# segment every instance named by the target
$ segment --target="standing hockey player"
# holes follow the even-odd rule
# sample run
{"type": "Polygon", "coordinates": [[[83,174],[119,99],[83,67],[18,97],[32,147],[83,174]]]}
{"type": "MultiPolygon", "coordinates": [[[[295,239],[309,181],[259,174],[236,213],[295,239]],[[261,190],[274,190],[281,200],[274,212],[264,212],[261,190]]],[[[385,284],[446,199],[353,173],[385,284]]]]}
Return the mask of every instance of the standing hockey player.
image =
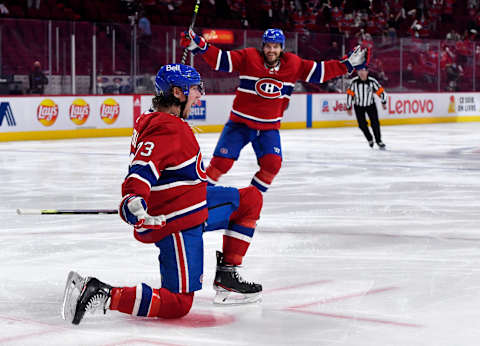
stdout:
{"type": "Polygon", "coordinates": [[[190,112],[191,106],[199,100],[203,92],[203,84],[197,71],[188,65],[171,64],[162,67],[156,77],[156,95],[153,99],[153,112],[144,113],[136,122],[132,137],[129,172],[122,185],[123,198],[119,208],[121,219],[134,226],[134,237],[142,243],[154,243],[159,249],[161,288],[153,288],[144,283],[131,287],[114,287],[91,277],[84,278],[72,270],[67,279],[63,303],[63,318],[79,325],[86,311],[115,310],[136,316],[171,318],[180,318],[189,312],[193,302],[194,292],[202,288],[203,264],[204,253],[202,236],[203,232],[218,229],[226,229],[223,239],[223,253],[217,250],[217,268],[213,287],[217,292],[214,302],[222,304],[252,302],[259,301],[262,289],[261,285],[244,281],[235,268],[241,264],[249,246],[262,206],[262,194],[252,186],[242,189],[226,187],[207,187],[206,177],[199,145],[192,130],[185,119],[190,112]]]}
{"type": "Polygon", "coordinates": [[[364,65],[368,57],[367,50],[357,46],[344,61],[333,60],[317,62],[303,59],[296,55],[285,51],[285,37],[281,29],[269,29],[264,32],[261,50],[251,48],[229,51],[224,51],[208,43],[191,29],[182,34],[181,45],[195,54],[200,53],[206,62],[216,71],[239,72],[240,81],[230,114],[230,117],[223,130],[207,170],[208,183],[216,184],[221,176],[229,171],[233,164],[238,158],[241,150],[251,142],[260,167],[250,183],[262,192],[266,192],[280,169],[282,161],[282,155],[279,130],[284,111],[287,107],[296,81],[301,80],[314,83],[322,83],[344,74],[364,65]]]}
{"type": "Polygon", "coordinates": [[[347,90],[347,113],[352,116],[352,104],[353,104],[358,125],[367,140],[370,147],[373,148],[374,144],[373,138],[380,149],[385,150],[386,146],[382,141],[381,136],[380,125],[378,117],[378,113],[373,94],[374,93],[381,98],[382,108],[386,109],[387,98],[384,89],[375,78],[368,75],[368,68],[365,66],[357,71],[358,76],[352,79],[351,83],[347,90]],[[368,114],[373,132],[373,137],[369,130],[366,118],[366,114],[368,114]]]}

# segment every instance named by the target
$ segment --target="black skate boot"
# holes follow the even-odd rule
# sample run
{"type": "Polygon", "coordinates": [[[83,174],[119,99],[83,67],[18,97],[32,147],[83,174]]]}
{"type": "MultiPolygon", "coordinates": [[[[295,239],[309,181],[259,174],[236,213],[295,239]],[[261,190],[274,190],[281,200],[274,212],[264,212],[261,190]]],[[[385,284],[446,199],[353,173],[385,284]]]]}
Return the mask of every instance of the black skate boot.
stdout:
{"type": "Polygon", "coordinates": [[[69,275],[67,281],[64,298],[62,315],[65,320],[69,320],[74,324],[78,325],[81,321],[87,311],[94,312],[99,309],[102,309],[105,314],[110,300],[112,287],[92,277],[83,278],[77,273],[72,271],[69,275]]]}
{"type": "Polygon", "coordinates": [[[384,150],[386,149],[386,145],[381,141],[378,141],[377,144],[380,150],[384,150]]]}
{"type": "Polygon", "coordinates": [[[214,299],[214,303],[219,304],[237,304],[252,303],[261,300],[262,285],[251,282],[244,281],[237,271],[237,266],[232,265],[228,265],[223,262],[223,253],[219,251],[216,252],[217,262],[216,273],[214,283],[213,285],[216,292],[216,295],[214,299]]]}
{"type": "Polygon", "coordinates": [[[371,148],[373,148],[374,144],[373,140],[369,140],[368,143],[371,148]]]}

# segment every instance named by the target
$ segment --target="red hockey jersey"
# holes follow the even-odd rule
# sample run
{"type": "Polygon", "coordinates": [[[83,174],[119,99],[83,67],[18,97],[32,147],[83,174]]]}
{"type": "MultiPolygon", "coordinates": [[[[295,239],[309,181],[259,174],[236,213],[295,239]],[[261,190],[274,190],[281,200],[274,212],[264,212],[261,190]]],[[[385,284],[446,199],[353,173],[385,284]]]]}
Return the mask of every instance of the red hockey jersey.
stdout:
{"type": "Polygon", "coordinates": [[[263,56],[260,51],[254,48],[248,48],[230,51],[223,51],[211,44],[207,51],[202,55],[206,62],[215,70],[230,72],[234,71],[239,72],[240,83],[237,89],[230,116],[231,121],[244,123],[251,128],[261,130],[278,129],[284,112],[288,105],[296,81],[301,80],[308,82],[322,83],[328,80],[347,73],[347,67],[339,61],[335,60],[317,62],[303,59],[292,53],[284,52],[280,60],[280,65],[276,68],[269,68],[265,65],[263,56]]]}
{"type": "Polygon", "coordinates": [[[139,229],[134,229],[134,235],[137,240],[147,243],[157,242],[169,234],[187,229],[205,222],[208,215],[206,199],[206,175],[199,146],[194,134],[187,122],[171,114],[155,112],[144,114],[137,120],[132,137],[131,148],[131,161],[128,174],[125,179],[122,186],[122,196],[129,194],[139,195],[146,201],[149,215],[165,215],[167,223],[165,227],[159,230],[139,229]]]}

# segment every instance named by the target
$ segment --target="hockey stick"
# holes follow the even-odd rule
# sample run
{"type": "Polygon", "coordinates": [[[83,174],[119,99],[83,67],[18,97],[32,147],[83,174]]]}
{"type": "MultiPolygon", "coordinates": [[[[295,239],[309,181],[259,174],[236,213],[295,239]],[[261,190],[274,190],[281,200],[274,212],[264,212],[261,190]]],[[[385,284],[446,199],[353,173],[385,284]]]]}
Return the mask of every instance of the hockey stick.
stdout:
{"type": "MultiPolygon", "coordinates": [[[[189,30],[194,28],[192,27],[194,27],[201,0],[196,0],[196,2],[194,8],[193,15],[190,27],[189,26],[189,30]]],[[[188,54],[188,50],[189,49],[185,48],[183,54],[181,62],[181,64],[185,64],[187,59],[188,54]]]]}
{"type": "Polygon", "coordinates": [[[103,214],[118,214],[118,210],[114,209],[20,209],[19,207],[16,211],[18,215],[58,215],[62,214],[67,215],[94,214],[98,215],[103,214]]]}

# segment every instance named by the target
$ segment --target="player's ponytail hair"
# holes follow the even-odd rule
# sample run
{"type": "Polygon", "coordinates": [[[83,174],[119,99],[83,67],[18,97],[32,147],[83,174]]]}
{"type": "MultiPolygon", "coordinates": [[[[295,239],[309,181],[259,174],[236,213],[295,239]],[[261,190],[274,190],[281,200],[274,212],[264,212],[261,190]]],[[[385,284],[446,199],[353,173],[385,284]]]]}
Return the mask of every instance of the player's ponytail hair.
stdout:
{"type": "Polygon", "coordinates": [[[181,104],[180,100],[176,97],[173,94],[172,90],[170,90],[170,91],[166,93],[162,93],[153,97],[152,102],[153,108],[158,111],[158,110],[168,108],[172,106],[180,106],[181,104]]]}

